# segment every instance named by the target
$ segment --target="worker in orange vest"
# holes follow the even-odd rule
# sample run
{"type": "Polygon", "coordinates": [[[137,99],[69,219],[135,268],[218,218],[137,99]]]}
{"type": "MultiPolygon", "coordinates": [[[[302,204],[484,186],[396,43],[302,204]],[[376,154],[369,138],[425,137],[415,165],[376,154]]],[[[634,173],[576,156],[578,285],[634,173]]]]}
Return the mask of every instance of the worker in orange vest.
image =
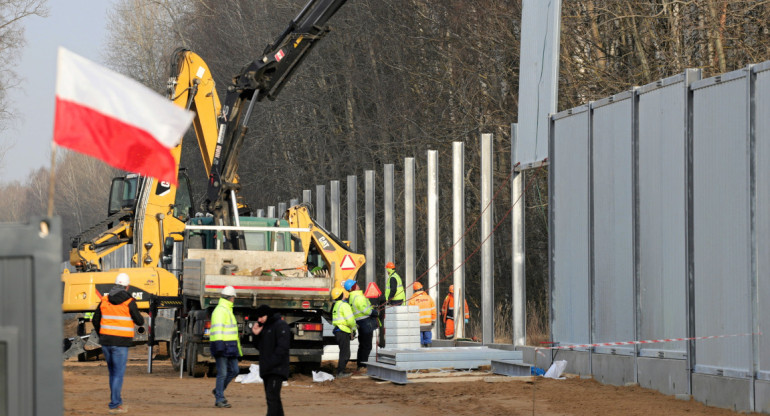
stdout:
{"type": "Polygon", "coordinates": [[[92,321],[94,328],[99,335],[99,341],[108,367],[111,398],[109,405],[109,414],[127,413],[127,408],[123,403],[121,395],[122,385],[127,363],[129,347],[134,345],[134,325],[144,325],[144,319],[137,307],[135,299],[127,292],[130,282],[129,276],[125,273],[120,273],[116,278],[115,284],[108,295],[104,296],[94,314],[92,321]]]}
{"type": "MultiPolygon", "coordinates": [[[[449,292],[443,303],[441,313],[444,325],[446,338],[453,338],[455,329],[454,320],[454,285],[449,285],[449,292]]],[[[467,301],[464,301],[464,322],[467,324],[469,320],[469,311],[467,301]]]]}
{"type": "Polygon", "coordinates": [[[432,344],[432,333],[431,331],[436,319],[436,306],[433,300],[423,289],[423,285],[419,282],[414,282],[413,287],[415,292],[408,302],[408,305],[415,305],[419,306],[420,327],[421,335],[421,346],[428,347],[432,344]]]}

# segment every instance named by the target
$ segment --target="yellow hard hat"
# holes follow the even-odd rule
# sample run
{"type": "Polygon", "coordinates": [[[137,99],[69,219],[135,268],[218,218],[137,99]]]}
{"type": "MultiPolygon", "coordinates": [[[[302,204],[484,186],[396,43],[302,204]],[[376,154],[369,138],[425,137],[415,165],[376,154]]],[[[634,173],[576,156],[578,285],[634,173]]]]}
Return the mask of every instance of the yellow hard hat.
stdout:
{"type": "Polygon", "coordinates": [[[340,299],[345,296],[344,295],[344,291],[342,288],[338,287],[334,287],[331,292],[331,296],[332,300],[336,300],[340,299]]]}

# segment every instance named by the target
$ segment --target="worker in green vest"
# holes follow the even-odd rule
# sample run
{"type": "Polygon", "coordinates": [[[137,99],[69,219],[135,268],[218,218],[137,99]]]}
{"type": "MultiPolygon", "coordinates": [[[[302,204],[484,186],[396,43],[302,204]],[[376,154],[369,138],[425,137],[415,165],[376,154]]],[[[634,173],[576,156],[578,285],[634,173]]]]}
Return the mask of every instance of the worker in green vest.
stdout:
{"type": "Polygon", "coordinates": [[[335,302],[332,309],[332,323],[334,327],[333,333],[340,350],[339,355],[337,369],[337,378],[344,378],[348,377],[352,374],[345,371],[348,362],[350,358],[350,341],[355,338],[357,326],[353,311],[351,307],[347,302],[345,298],[346,291],[339,287],[332,288],[331,297],[335,302]]]}
{"type": "Polygon", "coordinates": [[[236,294],[234,286],[226,286],[221,293],[221,297],[211,316],[210,341],[210,354],[215,357],[217,372],[215,389],[211,391],[215,398],[215,407],[224,408],[231,407],[224,395],[225,388],[239,374],[238,358],[243,355],[239,338],[237,322],[233,312],[233,307],[236,294]]]}
{"type": "Polygon", "coordinates": [[[395,306],[403,305],[405,301],[405,293],[403,283],[401,278],[395,270],[395,266],[393,262],[389,262],[385,265],[387,275],[385,295],[386,305],[395,306]]]}

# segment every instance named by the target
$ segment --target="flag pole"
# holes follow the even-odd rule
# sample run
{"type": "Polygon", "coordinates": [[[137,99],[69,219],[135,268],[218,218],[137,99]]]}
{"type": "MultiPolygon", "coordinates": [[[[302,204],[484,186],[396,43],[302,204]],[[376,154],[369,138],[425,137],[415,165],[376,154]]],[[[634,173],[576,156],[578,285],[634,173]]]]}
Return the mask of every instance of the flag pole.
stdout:
{"type": "Polygon", "coordinates": [[[48,207],[47,216],[49,218],[53,217],[54,203],[54,191],[55,175],[55,171],[56,151],[57,147],[56,143],[52,141],[51,158],[51,163],[49,183],[48,207]]]}

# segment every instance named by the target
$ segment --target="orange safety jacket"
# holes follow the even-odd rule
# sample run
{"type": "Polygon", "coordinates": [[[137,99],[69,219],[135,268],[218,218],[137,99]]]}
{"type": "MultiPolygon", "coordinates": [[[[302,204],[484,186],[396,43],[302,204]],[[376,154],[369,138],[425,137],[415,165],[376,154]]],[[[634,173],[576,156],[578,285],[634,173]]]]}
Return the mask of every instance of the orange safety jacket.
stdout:
{"type": "Polygon", "coordinates": [[[99,334],[130,338],[133,339],[134,335],[134,323],[129,310],[129,303],[135,299],[130,298],[120,304],[116,305],[112,304],[105,298],[100,305],[101,317],[101,322],[99,330],[99,334]]]}
{"type": "MultiPolygon", "coordinates": [[[[444,323],[448,319],[454,319],[454,297],[452,293],[450,293],[446,297],[442,306],[442,313],[441,311],[444,323]]],[[[464,301],[464,305],[465,311],[464,318],[468,319],[470,318],[468,306],[467,301],[464,301]]]]}
{"type": "Polygon", "coordinates": [[[436,320],[436,308],[433,300],[424,290],[416,291],[408,303],[410,305],[419,305],[420,327],[429,326],[436,320]]]}

